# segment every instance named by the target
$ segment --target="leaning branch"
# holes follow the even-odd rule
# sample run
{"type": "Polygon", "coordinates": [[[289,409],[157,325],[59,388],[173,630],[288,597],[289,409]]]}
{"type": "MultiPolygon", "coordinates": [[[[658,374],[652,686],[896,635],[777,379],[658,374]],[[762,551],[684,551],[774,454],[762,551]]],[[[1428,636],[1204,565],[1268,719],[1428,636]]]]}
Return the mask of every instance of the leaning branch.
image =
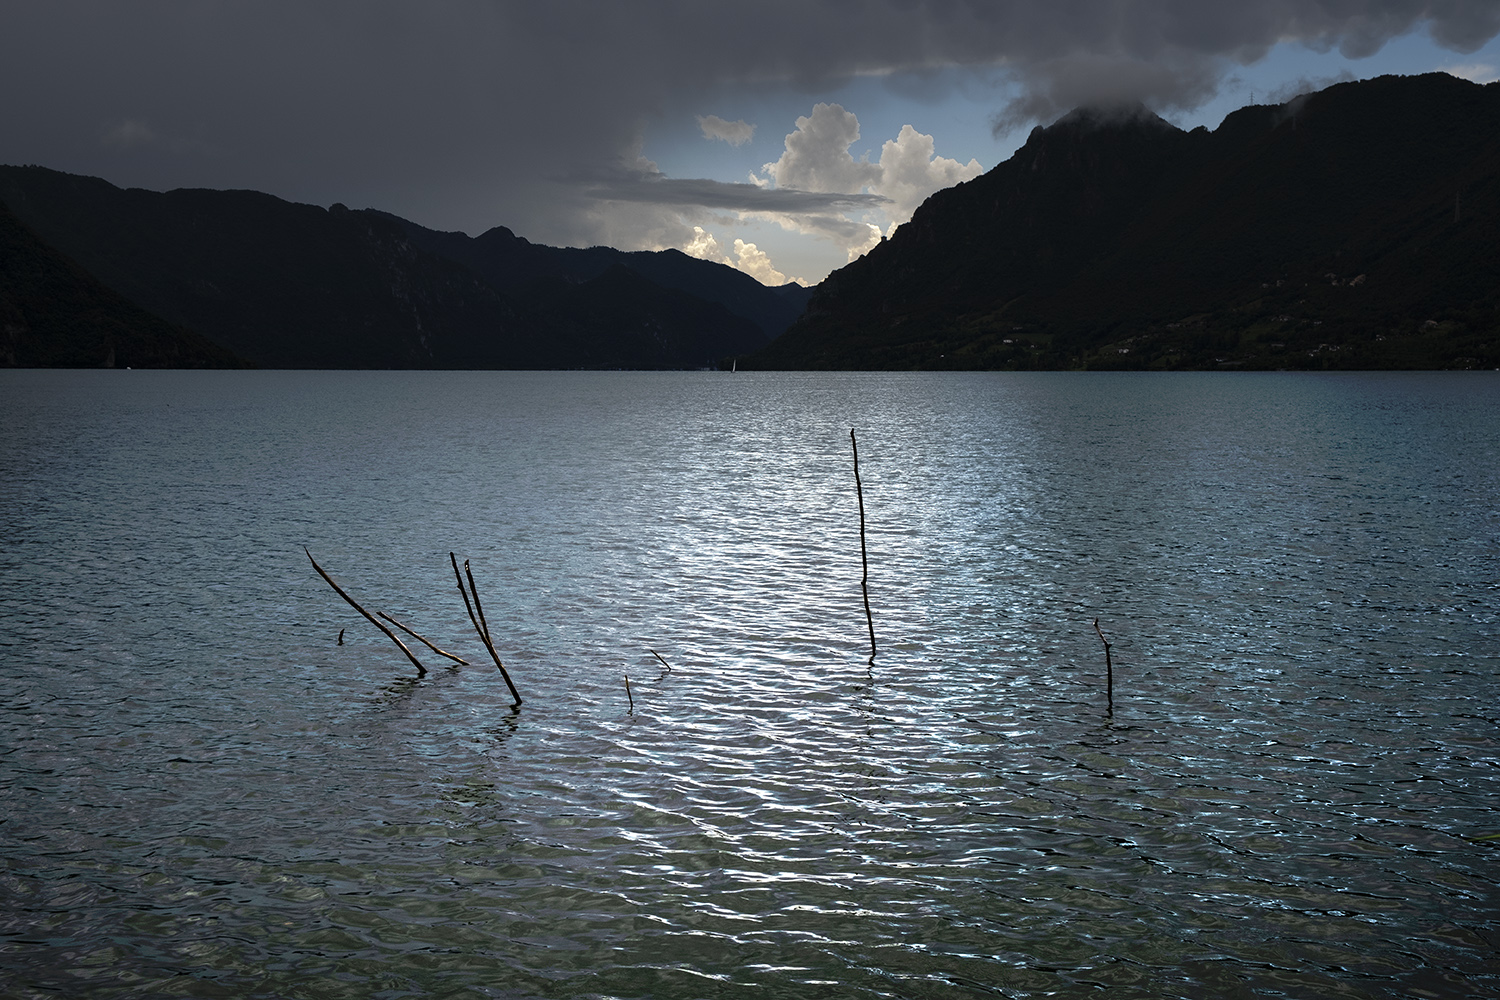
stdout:
{"type": "Polygon", "coordinates": [[[653,649],[647,649],[664,667],[663,677],[672,672],[672,669],[669,663],[658,653],[653,649]]]}
{"type": "Polygon", "coordinates": [[[474,609],[477,613],[486,643],[492,646],[492,637],[482,607],[472,573],[469,560],[465,559],[464,571],[467,578],[468,586],[473,598],[474,609]]]}
{"type": "Polygon", "coordinates": [[[513,707],[521,706],[522,699],[495,648],[488,630],[468,559],[465,560],[464,569],[468,579],[468,590],[465,590],[464,575],[460,574],[455,554],[450,551],[450,557],[457,581],[472,622],[482,641],[495,663],[514,699],[513,707]],[[472,605],[470,601],[470,592],[472,592],[472,605]]]}
{"type": "Polygon", "coordinates": [[[467,661],[438,647],[430,641],[384,611],[379,611],[375,614],[393,624],[425,645],[434,652],[463,665],[469,665],[467,661]]]}
{"type": "Polygon", "coordinates": [[[458,587],[472,623],[483,642],[486,640],[485,633],[475,616],[463,578],[456,561],[456,555],[450,551],[450,557],[458,587]]]}
{"type": "Polygon", "coordinates": [[[313,566],[322,578],[350,605],[391,639],[417,668],[419,676],[426,676],[426,669],[405,644],[389,629],[368,612],[343,590],[316,561],[305,545],[304,550],[313,566]]]}

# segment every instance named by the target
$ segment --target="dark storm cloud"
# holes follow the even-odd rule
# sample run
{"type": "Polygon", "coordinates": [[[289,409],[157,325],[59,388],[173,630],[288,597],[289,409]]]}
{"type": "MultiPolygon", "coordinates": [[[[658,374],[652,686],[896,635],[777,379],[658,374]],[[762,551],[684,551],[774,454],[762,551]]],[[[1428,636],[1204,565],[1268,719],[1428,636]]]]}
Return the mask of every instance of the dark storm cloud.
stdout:
{"type": "MultiPolygon", "coordinates": [[[[711,113],[714,94],[766,85],[812,88],[859,73],[916,72],[954,66],[1005,75],[1017,87],[996,110],[1001,126],[1046,119],[1084,101],[1137,99],[1159,109],[1192,107],[1210,97],[1228,67],[1255,60],[1284,38],[1359,57],[1424,23],[1438,42],[1460,52],[1472,51],[1500,31],[1500,5],[1490,0],[1156,0],[1050,0],[1036,4],[967,0],[870,0],[858,3],[772,0],[736,5],[689,0],[642,3],[512,0],[253,0],[0,0],[0,161],[38,163],[144,186],[254,187],[299,200],[377,205],[433,225],[476,230],[501,222],[547,242],[591,242],[600,234],[600,194],[625,199],[631,189],[578,185],[569,179],[630,164],[648,117],[711,113]]],[[[748,192],[730,184],[722,207],[748,192]]],[[[712,185],[691,198],[710,199],[712,185]]]]}
{"type": "Polygon", "coordinates": [[[728,183],[705,179],[674,179],[651,173],[622,173],[615,177],[590,183],[587,193],[602,200],[635,202],[684,208],[699,207],[714,210],[769,214],[826,214],[868,210],[890,202],[890,198],[874,194],[825,193],[728,183]]]}

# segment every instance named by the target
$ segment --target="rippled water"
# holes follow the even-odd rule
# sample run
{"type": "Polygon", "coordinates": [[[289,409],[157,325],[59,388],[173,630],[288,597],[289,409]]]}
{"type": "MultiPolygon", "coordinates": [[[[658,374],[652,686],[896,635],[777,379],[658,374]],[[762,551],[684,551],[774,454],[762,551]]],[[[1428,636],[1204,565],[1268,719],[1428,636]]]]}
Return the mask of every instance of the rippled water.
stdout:
{"type": "Polygon", "coordinates": [[[1500,815],[1500,375],[1474,374],[1174,374],[241,373],[0,371],[0,859],[0,992],[13,997],[1008,997],[1109,995],[1119,997],[1491,997],[1500,991],[1500,815]],[[424,652],[426,678],[314,575],[303,544],[353,593],[471,660],[460,667],[424,652]],[[447,562],[470,557],[498,647],[526,700],[516,712],[468,623],[447,562]],[[848,431],[858,428],[878,653],[869,664],[848,431]],[[1116,710],[1108,718],[1096,618],[1113,645],[1116,710]]]}

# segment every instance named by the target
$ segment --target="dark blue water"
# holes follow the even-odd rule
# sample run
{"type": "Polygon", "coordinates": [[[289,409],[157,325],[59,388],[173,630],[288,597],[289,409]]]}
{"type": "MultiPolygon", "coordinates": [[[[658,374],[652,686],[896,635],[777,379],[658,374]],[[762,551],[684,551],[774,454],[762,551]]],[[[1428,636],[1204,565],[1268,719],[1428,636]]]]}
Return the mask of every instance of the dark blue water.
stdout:
{"type": "Polygon", "coordinates": [[[1341,374],[182,373],[5,371],[0,388],[0,994],[19,997],[973,997],[1456,997],[1496,995],[1500,921],[1500,377],[1493,373],[1341,374]],[[471,661],[462,667],[417,647],[426,677],[313,573],[303,545],[355,595],[471,661]],[[447,560],[470,558],[497,647],[526,701],[517,711],[465,615],[447,560]],[[869,663],[849,428],[858,428],[878,654],[869,663]],[[1116,700],[1109,717],[1096,618],[1112,646],[1116,700]]]}

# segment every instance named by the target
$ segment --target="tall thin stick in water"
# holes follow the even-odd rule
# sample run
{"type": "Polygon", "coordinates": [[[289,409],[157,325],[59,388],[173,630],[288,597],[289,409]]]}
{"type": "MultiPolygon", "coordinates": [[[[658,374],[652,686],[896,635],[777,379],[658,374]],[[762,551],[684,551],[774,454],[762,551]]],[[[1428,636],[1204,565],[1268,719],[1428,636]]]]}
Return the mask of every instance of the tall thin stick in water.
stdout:
{"type": "Polygon", "coordinates": [[[863,566],[862,587],[871,645],[870,661],[872,665],[876,652],[876,643],[868,591],[868,561],[866,543],[865,513],[862,494],[862,486],[859,472],[857,444],[853,428],[850,433],[860,518],[860,533],[862,564],[863,566]]]}
{"type": "Polygon", "coordinates": [[[467,661],[438,647],[430,641],[384,611],[379,611],[375,614],[393,624],[425,645],[434,652],[463,665],[469,665],[467,661]]]}
{"type": "Polygon", "coordinates": [[[633,714],[633,697],[631,690],[628,674],[627,673],[624,677],[625,688],[629,702],[629,709],[631,714],[633,714]]]}
{"type": "Polygon", "coordinates": [[[487,642],[491,642],[491,635],[477,591],[469,561],[467,558],[464,564],[464,571],[467,578],[469,588],[473,598],[474,608],[478,615],[480,625],[483,630],[483,634],[487,642]]]}
{"type": "Polygon", "coordinates": [[[471,619],[482,641],[495,663],[514,699],[513,707],[521,706],[522,699],[494,647],[484,616],[468,559],[465,560],[464,569],[467,574],[469,591],[464,590],[464,578],[459,572],[455,554],[450,551],[450,556],[458,583],[471,619]],[[473,602],[471,606],[469,590],[472,592],[473,602]],[[475,616],[476,608],[478,612],[477,620],[475,616]]]}
{"type": "Polygon", "coordinates": [[[306,546],[303,547],[313,567],[326,582],[350,605],[391,639],[417,668],[419,676],[425,676],[427,671],[424,666],[404,643],[389,629],[368,612],[343,590],[315,560],[306,546]]]}
{"type": "Polygon", "coordinates": [[[1105,638],[1099,625],[1098,619],[1094,619],[1093,625],[1104,647],[1107,672],[1107,714],[1111,719],[1113,715],[1113,699],[1112,692],[1113,688],[1112,665],[1110,651],[1112,646],[1105,638]]]}
{"type": "Polygon", "coordinates": [[[482,641],[485,637],[484,631],[480,627],[478,620],[475,615],[465,585],[463,577],[458,567],[455,554],[450,551],[450,558],[455,574],[456,581],[471,621],[482,641]]]}
{"type": "Polygon", "coordinates": [[[658,653],[653,649],[648,649],[654,657],[660,661],[665,669],[663,676],[672,671],[670,664],[658,653]]]}

